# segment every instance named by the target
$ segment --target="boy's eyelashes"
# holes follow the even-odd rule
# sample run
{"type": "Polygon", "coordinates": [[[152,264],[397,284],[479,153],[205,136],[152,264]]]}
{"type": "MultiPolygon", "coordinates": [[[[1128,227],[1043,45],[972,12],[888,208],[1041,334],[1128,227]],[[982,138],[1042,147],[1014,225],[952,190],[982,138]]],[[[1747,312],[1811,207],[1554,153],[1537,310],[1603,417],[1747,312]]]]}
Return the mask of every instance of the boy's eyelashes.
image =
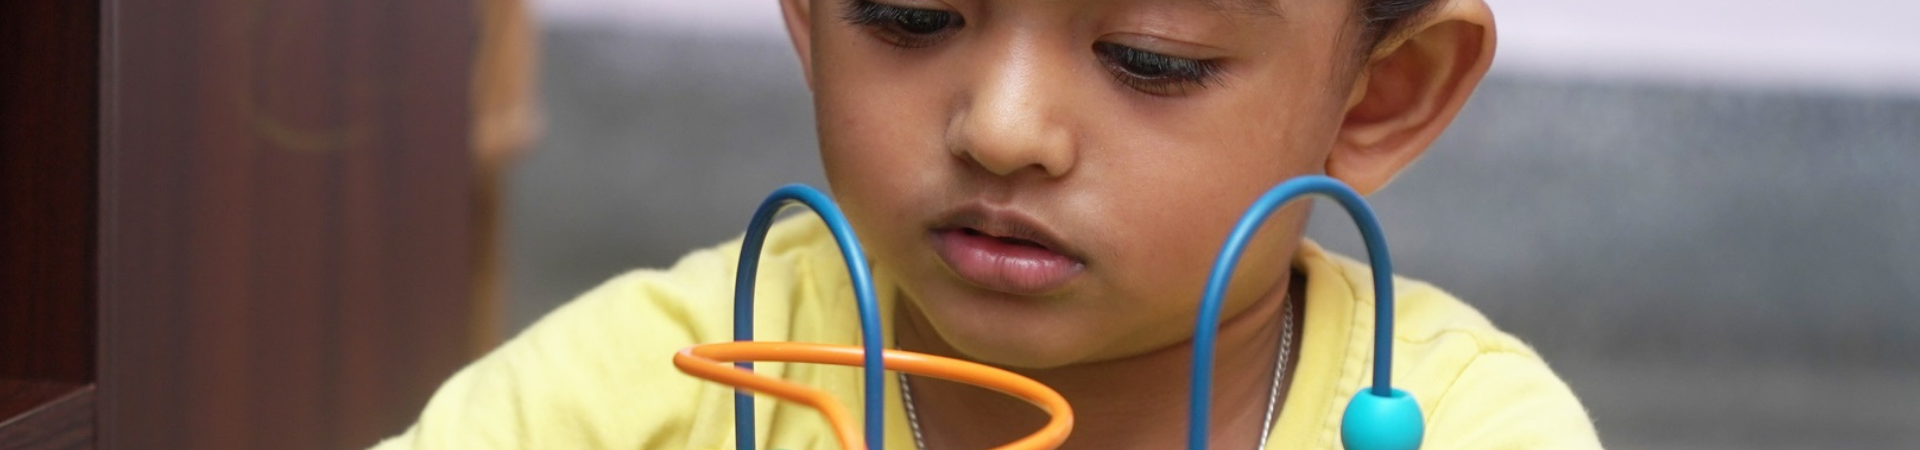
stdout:
{"type": "Polygon", "coordinates": [[[1200,60],[1174,57],[1107,42],[1096,42],[1093,47],[1098,57],[1119,82],[1142,92],[1158,95],[1183,95],[1189,87],[1204,88],[1211,84],[1217,84],[1220,79],[1219,62],[1215,60],[1200,60]]]}
{"type": "Polygon", "coordinates": [[[844,17],[849,23],[871,29],[878,38],[893,45],[904,48],[921,48],[933,45],[942,38],[965,25],[964,19],[957,13],[946,11],[903,7],[881,4],[865,0],[848,1],[848,8],[844,17]]]}
{"type": "MultiPolygon", "coordinates": [[[[1096,42],[1092,47],[1094,54],[1119,83],[1141,92],[1153,95],[1168,96],[1185,94],[1189,88],[1204,88],[1220,81],[1219,61],[1210,59],[1204,60],[1175,57],[1110,42],[1096,42]]],[[[843,19],[854,25],[869,29],[876,38],[900,48],[912,49],[931,47],[966,25],[965,19],[956,12],[905,7],[877,3],[869,0],[849,0],[843,19]]]]}

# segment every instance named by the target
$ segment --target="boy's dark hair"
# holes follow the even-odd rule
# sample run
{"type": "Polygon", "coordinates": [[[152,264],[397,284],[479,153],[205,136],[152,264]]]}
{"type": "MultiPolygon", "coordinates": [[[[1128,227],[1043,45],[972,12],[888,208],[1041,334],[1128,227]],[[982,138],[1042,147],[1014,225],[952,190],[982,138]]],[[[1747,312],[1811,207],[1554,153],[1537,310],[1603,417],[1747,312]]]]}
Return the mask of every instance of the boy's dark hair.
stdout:
{"type": "Polygon", "coordinates": [[[1383,41],[1423,13],[1431,6],[1434,0],[1360,0],[1361,4],[1359,12],[1362,23],[1360,42],[1365,43],[1360,48],[1363,55],[1371,51],[1383,41]]]}
{"type": "MultiPolygon", "coordinates": [[[[1368,55],[1380,44],[1430,9],[1435,0],[1356,0],[1355,12],[1360,22],[1359,34],[1355,54],[1362,56],[1368,55]]],[[[1229,9],[1269,14],[1277,14],[1278,10],[1270,3],[1278,0],[1243,0],[1239,1],[1203,0],[1204,3],[1220,10],[1229,9]]]]}

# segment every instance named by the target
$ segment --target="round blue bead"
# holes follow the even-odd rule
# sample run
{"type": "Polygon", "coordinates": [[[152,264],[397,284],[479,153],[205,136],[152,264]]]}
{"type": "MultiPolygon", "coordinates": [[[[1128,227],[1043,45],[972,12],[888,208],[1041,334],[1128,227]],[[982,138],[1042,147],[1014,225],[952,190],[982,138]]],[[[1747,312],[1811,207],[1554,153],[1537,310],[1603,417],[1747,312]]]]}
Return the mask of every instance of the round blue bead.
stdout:
{"type": "Polygon", "coordinates": [[[1342,418],[1341,435],[1343,447],[1349,450],[1415,450],[1419,448],[1424,434],[1423,418],[1418,404],[1410,394],[1400,389],[1392,389],[1390,396],[1383,397],[1373,394],[1371,388],[1363,388],[1350,402],[1342,418]]]}

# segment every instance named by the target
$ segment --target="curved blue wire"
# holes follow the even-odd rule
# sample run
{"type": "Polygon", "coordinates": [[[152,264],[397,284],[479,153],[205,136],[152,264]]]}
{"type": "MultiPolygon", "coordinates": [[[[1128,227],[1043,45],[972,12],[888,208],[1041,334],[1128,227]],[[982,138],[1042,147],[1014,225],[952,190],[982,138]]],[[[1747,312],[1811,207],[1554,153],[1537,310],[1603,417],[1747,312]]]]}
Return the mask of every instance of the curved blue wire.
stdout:
{"type": "Polygon", "coordinates": [[[1372,211],[1359,194],[1337,180],[1319,174],[1291,179],[1276,186],[1257,199],[1236,225],[1216,259],[1200,307],[1193,344],[1192,375],[1189,406],[1189,450],[1207,450],[1213,363],[1222,298],[1240,257],[1253,235],[1272,213],[1288,202],[1304,195],[1317,194],[1334,200],[1346,209],[1360,231],[1368,253],[1376,296],[1375,308],[1376,324],[1374,340],[1374,383],[1370,390],[1376,395],[1385,397],[1391,394],[1391,353],[1393,322],[1392,268],[1382,231],[1372,211]]]}
{"type": "MultiPolygon", "coordinates": [[[[810,208],[822,218],[839,247],[847,267],[855,293],[862,330],[865,433],[868,450],[883,450],[884,436],[882,337],[879,312],[870,270],[861,247],[843,213],[824,193],[805,185],[791,184],[777,189],[762,202],[751,219],[742,245],[735,285],[734,308],[734,340],[739,341],[753,341],[754,289],[759,258],[767,234],[777,213],[786,206],[797,202],[810,208]]],[[[735,407],[736,449],[751,450],[755,442],[754,398],[752,394],[736,390],[735,407]]],[[[736,362],[735,366],[749,371],[753,369],[752,362],[736,362]]]]}

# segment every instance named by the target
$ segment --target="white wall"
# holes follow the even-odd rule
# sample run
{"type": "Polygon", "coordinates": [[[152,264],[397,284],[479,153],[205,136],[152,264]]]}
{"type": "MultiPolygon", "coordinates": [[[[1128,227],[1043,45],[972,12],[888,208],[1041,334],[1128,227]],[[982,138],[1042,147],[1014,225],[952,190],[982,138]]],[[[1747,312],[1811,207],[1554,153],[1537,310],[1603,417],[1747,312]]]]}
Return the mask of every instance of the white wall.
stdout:
{"type": "MultiPolygon", "coordinates": [[[[1606,0],[1491,0],[1500,20],[1501,44],[1496,70],[1511,74],[1604,79],[1645,79],[1654,81],[1782,88],[1920,94],[1920,0],[1606,0]]],[[[638,29],[670,29],[688,33],[783,38],[775,0],[533,0],[540,15],[553,22],[614,21],[638,29]]]]}

